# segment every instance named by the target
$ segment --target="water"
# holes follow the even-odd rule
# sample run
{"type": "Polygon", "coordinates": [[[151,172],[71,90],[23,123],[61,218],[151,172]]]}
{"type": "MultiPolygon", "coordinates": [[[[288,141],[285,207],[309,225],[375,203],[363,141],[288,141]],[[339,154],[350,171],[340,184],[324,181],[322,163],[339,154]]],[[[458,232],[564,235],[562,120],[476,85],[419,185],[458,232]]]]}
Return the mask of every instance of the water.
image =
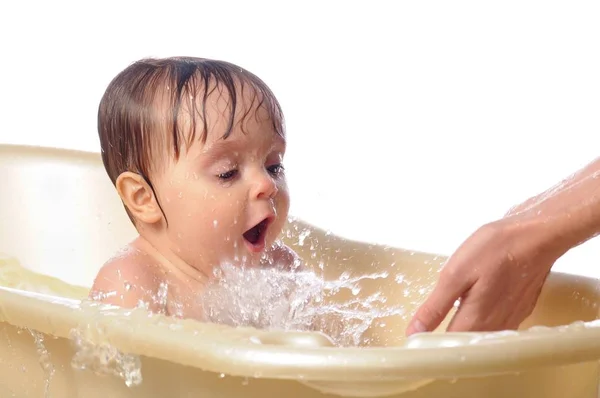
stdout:
{"type": "Polygon", "coordinates": [[[305,239],[310,235],[310,231],[309,230],[305,230],[299,235],[299,239],[298,244],[303,247],[305,239]]]}
{"type": "MultiPolygon", "coordinates": [[[[116,376],[122,379],[128,387],[140,385],[143,380],[142,375],[141,358],[137,355],[123,353],[107,342],[107,334],[102,326],[93,321],[71,330],[70,337],[75,349],[75,353],[71,361],[71,365],[74,369],[91,371],[99,375],[111,375],[116,376]]],[[[84,306],[94,304],[82,304],[84,306]]]]}
{"type": "Polygon", "coordinates": [[[246,326],[269,330],[318,331],[328,334],[337,346],[357,346],[368,343],[364,338],[364,333],[379,319],[391,316],[406,316],[406,311],[402,305],[387,305],[386,298],[381,292],[360,295],[363,281],[380,279],[389,277],[387,272],[375,273],[352,277],[346,272],[338,279],[329,281],[312,271],[286,271],[278,267],[266,268],[249,268],[225,264],[215,270],[214,277],[199,298],[203,311],[205,321],[237,327],[246,326]],[[344,299],[339,300],[339,295],[343,295],[344,299]]]}
{"type": "Polygon", "coordinates": [[[39,362],[45,374],[44,397],[48,397],[50,392],[50,384],[55,372],[55,369],[51,361],[50,355],[47,349],[44,344],[44,340],[45,336],[38,332],[33,330],[29,330],[29,331],[33,338],[37,353],[39,357],[39,362]]]}

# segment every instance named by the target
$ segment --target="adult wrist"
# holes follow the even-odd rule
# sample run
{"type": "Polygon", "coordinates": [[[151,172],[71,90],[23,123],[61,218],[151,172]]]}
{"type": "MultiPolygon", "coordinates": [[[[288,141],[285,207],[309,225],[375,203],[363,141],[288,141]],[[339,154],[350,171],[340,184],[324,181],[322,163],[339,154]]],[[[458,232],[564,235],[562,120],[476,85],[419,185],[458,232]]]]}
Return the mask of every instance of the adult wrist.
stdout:
{"type": "Polygon", "coordinates": [[[562,207],[561,209],[549,214],[545,214],[543,209],[537,210],[538,213],[535,218],[536,230],[542,238],[546,247],[557,251],[559,257],[566,253],[571,249],[583,243],[597,235],[600,231],[600,200],[587,200],[568,206],[562,207]]]}

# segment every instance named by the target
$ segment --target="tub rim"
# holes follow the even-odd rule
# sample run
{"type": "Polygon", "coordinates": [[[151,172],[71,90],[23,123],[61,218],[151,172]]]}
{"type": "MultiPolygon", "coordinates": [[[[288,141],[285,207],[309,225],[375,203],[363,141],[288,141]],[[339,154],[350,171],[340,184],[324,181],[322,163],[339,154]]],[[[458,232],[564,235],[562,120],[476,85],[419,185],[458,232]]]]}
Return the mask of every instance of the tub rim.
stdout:
{"type": "MultiPolygon", "coordinates": [[[[248,327],[238,328],[202,322],[190,319],[183,320],[150,313],[140,308],[131,310],[103,304],[84,305],[78,300],[4,287],[0,287],[0,322],[7,322],[17,327],[33,329],[53,336],[72,339],[71,331],[81,326],[93,326],[106,332],[105,336],[94,333],[87,336],[92,343],[109,343],[125,353],[149,356],[217,373],[245,377],[257,377],[257,368],[262,378],[299,379],[306,381],[338,381],[371,382],[377,380],[428,379],[472,377],[521,372],[541,367],[556,366],[598,360],[600,356],[600,320],[544,328],[537,330],[488,332],[426,333],[409,338],[407,342],[430,338],[434,338],[434,346],[424,347],[315,347],[263,344],[254,342],[285,334],[317,335],[311,332],[285,332],[260,330],[248,327]],[[459,341],[452,346],[442,346],[450,340],[459,341]],[[144,334],[135,333],[143,328],[144,334]]],[[[550,278],[571,278],[571,274],[551,273],[550,278]]]]}

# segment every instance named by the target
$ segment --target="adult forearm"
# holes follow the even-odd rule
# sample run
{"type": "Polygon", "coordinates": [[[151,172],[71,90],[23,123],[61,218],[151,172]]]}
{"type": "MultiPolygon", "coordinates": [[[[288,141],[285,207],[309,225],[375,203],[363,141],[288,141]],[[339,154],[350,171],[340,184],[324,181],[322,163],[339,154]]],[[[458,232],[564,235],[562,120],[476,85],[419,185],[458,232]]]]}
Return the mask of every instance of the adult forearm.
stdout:
{"type": "Polygon", "coordinates": [[[507,217],[515,216],[524,217],[524,219],[534,219],[545,228],[550,243],[561,248],[563,253],[600,233],[600,157],[560,183],[539,195],[530,199],[522,205],[512,211],[507,217]]]}

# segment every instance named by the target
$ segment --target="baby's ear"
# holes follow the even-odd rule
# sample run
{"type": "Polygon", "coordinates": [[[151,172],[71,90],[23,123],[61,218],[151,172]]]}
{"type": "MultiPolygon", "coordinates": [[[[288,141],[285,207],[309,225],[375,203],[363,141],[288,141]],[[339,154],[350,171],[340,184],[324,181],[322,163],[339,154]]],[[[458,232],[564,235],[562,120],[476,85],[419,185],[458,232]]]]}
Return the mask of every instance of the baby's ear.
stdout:
{"type": "Polygon", "coordinates": [[[125,205],[134,218],[148,224],[152,224],[158,222],[162,219],[162,213],[154,194],[149,184],[139,174],[131,172],[123,172],[117,179],[115,184],[118,194],[125,205]]]}

